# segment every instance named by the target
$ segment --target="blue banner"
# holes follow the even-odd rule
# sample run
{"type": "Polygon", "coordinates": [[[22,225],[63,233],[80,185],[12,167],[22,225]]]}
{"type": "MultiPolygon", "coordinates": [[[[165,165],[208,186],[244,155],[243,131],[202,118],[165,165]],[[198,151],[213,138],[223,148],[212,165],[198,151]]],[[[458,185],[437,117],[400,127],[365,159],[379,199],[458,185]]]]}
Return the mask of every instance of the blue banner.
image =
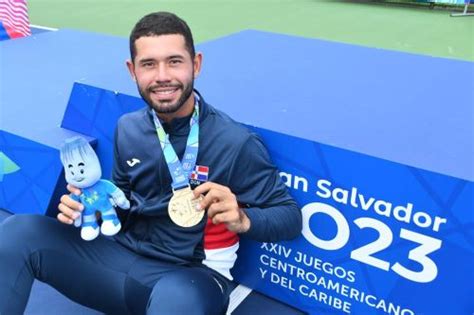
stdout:
{"type": "Polygon", "coordinates": [[[255,128],[267,145],[274,161],[281,171],[281,176],[302,209],[303,217],[302,235],[296,241],[276,243],[259,243],[242,239],[240,250],[246,255],[240,255],[233,272],[237,280],[257,290],[312,314],[444,314],[474,314],[474,219],[474,182],[451,177],[290,136],[255,128]]]}

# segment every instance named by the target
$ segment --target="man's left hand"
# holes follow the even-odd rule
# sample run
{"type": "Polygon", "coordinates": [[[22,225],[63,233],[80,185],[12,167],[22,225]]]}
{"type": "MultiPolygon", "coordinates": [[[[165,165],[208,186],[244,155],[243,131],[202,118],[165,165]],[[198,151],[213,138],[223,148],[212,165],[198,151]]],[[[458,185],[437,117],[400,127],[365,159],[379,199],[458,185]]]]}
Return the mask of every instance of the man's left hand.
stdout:
{"type": "Polygon", "coordinates": [[[203,198],[198,205],[202,210],[207,209],[207,214],[214,224],[224,223],[227,226],[228,230],[238,233],[243,233],[249,230],[250,226],[250,221],[246,214],[239,206],[236,197],[228,187],[211,182],[207,182],[200,185],[193,190],[194,196],[198,199],[202,194],[203,198]]]}

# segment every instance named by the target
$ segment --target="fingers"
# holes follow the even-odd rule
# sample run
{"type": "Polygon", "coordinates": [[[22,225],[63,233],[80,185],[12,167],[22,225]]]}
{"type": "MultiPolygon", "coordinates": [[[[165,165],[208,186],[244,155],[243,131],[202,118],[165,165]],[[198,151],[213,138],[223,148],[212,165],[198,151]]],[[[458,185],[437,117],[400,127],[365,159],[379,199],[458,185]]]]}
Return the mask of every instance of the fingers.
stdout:
{"type": "Polygon", "coordinates": [[[73,224],[74,220],[69,217],[68,217],[62,213],[60,213],[57,215],[57,219],[61,222],[65,224],[69,224],[69,225],[73,224]]]}
{"type": "Polygon", "coordinates": [[[72,224],[74,220],[78,218],[80,216],[80,212],[83,210],[83,206],[81,203],[74,200],[68,195],[64,195],[61,198],[59,206],[58,204],[58,209],[60,212],[57,216],[58,220],[63,223],[68,224],[72,224]]]}
{"type": "Polygon", "coordinates": [[[214,203],[209,207],[208,212],[208,216],[215,225],[222,223],[226,225],[227,229],[236,233],[243,233],[247,232],[250,228],[251,224],[250,220],[241,208],[234,211],[228,211],[228,207],[219,203],[214,203]]]}
{"type": "MultiPolygon", "coordinates": [[[[204,192],[205,194],[198,205],[200,209],[207,209],[207,214],[214,224],[224,223],[228,224],[239,220],[239,207],[235,196],[228,187],[209,182],[199,186],[194,190],[199,189],[196,193],[204,192]]],[[[197,195],[202,197],[202,194],[197,195]]]]}
{"type": "Polygon", "coordinates": [[[83,209],[83,204],[73,199],[72,199],[70,195],[63,195],[60,200],[60,204],[62,204],[68,208],[69,208],[75,211],[82,211],[83,209]]]}
{"type": "Polygon", "coordinates": [[[75,187],[70,184],[68,184],[67,187],[68,191],[75,195],[79,196],[82,193],[80,189],[75,187]]]}
{"type": "Polygon", "coordinates": [[[211,190],[218,190],[226,192],[231,193],[230,189],[228,187],[218,184],[211,182],[206,182],[196,187],[193,191],[194,194],[197,199],[200,195],[208,194],[207,193],[211,190]]]}
{"type": "Polygon", "coordinates": [[[221,202],[215,202],[210,205],[207,209],[207,214],[211,219],[216,215],[222,213],[229,212],[229,211],[234,209],[232,203],[227,201],[223,201],[221,202]]]}
{"type": "Polygon", "coordinates": [[[235,203],[235,206],[237,206],[236,196],[230,191],[230,189],[224,186],[212,183],[207,183],[202,185],[197,187],[194,191],[195,197],[197,198],[200,196],[204,195],[200,203],[199,202],[200,209],[206,209],[210,207],[212,203],[218,202],[235,203]],[[205,187],[201,188],[203,185],[207,185],[205,187]]]}
{"type": "Polygon", "coordinates": [[[207,210],[207,214],[214,224],[225,223],[230,223],[235,222],[239,220],[239,215],[238,211],[232,211],[232,204],[225,202],[216,202],[211,205],[207,210]]]}
{"type": "Polygon", "coordinates": [[[197,187],[193,191],[196,199],[197,197],[204,196],[198,205],[200,211],[202,209],[207,209],[207,214],[213,223],[214,224],[224,223],[230,231],[240,233],[248,231],[251,223],[247,216],[240,208],[236,197],[228,187],[211,182],[207,182],[197,187]]]}

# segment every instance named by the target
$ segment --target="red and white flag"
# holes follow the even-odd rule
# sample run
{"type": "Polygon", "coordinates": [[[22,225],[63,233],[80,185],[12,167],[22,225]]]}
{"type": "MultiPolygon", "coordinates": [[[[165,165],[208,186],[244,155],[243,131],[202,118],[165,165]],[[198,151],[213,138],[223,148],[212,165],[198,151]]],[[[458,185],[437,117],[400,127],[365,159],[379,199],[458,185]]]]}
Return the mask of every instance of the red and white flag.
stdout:
{"type": "Polygon", "coordinates": [[[31,35],[31,31],[29,23],[28,10],[26,0],[0,0],[0,34],[3,30],[3,35],[10,38],[16,38],[31,35]]]}

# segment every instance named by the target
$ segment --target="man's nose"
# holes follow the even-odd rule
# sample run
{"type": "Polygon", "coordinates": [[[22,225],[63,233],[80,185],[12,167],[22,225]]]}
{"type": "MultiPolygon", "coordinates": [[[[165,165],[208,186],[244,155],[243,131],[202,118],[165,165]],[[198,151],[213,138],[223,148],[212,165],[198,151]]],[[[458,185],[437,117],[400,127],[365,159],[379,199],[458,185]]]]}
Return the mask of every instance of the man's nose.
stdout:
{"type": "Polygon", "coordinates": [[[155,76],[155,78],[154,78],[156,82],[166,82],[171,81],[170,73],[168,68],[166,64],[160,63],[156,69],[155,76]]]}

